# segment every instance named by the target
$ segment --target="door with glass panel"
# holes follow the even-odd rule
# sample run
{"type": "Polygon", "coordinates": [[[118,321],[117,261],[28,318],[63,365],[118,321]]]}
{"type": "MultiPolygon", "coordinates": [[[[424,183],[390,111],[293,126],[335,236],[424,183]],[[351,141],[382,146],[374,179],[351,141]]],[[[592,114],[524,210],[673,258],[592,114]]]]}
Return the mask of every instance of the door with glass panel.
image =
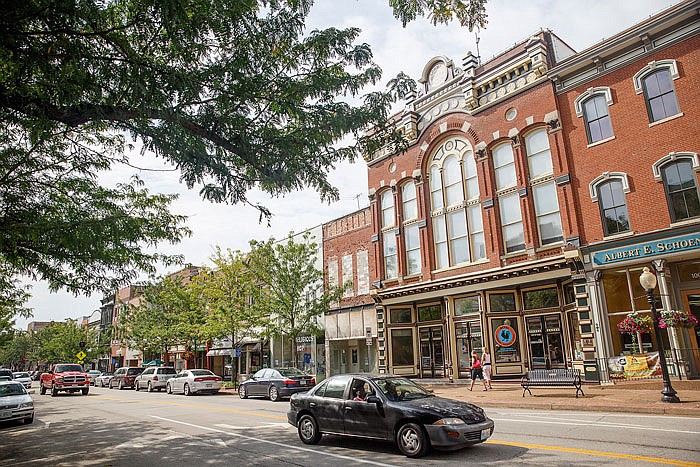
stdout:
{"type": "Polygon", "coordinates": [[[530,353],[530,364],[532,369],[566,368],[566,364],[564,356],[563,336],[560,315],[556,314],[550,315],[532,316],[526,317],[526,322],[528,337],[528,342],[530,353]]]}
{"type": "MultiPolygon", "coordinates": [[[[694,378],[700,375],[700,325],[688,329],[689,335],[689,348],[680,350],[680,358],[686,362],[686,367],[688,372],[688,376],[694,378]]],[[[700,321],[700,290],[682,291],[684,308],[682,309],[692,314],[700,321]]]]}
{"type": "Polygon", "coordinates": [[[482,334],[480,321],[471,321],[456,324],[456,342],[458,357],[458,366],[459,378],[469,378],[470,374],[471,358],[470,358],[472,351],[476,350],[479,355],[481,355],[482,349],[482,334]]]}
{"type": "Polygon", "coordinates": [[[429,327],[423,327],[419,329],[420,343],[420,375],[424,378],[435,378],[444,377],[445,373],[444,362],[444,349],[443,330],[442,326],[431,326],[429,327]]]}

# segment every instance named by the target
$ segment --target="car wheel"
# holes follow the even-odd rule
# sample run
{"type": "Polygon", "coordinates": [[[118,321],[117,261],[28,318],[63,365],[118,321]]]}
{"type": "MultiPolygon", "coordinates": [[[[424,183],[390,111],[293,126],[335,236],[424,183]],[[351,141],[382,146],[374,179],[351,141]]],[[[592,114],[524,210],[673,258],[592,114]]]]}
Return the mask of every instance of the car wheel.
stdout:
{"type": "Polygon", "coordinates": [[[134,390],[136,391],[140,391],[140,383],[137,381],[135,381],[134,384],[134,390]]]}
{"type": "Polygon", "coordinates": [[[118,388],[119,390],[123,390],[124,386],[123,385],[123,380],[120,380],[118,384],[118,388]]]}
{"type": "Polygon", "coordinates": [[[33,413],[30,417],[26,417],[24,420],[24,424],[32,424],[34,420],[34,417],[33,413]]]}
{"type": "Polygon", "coordinates": [[[41,395],[45,395],[46,393],[46,389],[44,385],[42,384],[40,384],[40,393],[41,395]]]}
{"type": "Polygon", "coordinates": [[[51,391],[51,395],[52,397],[56,397],[57,396],[59,391],[53,386],[52,385],[51,391]]]}
{"type": "Polygon", "coordinates": [[[184,386],[183,391],[185,396],[191,396],[192,394],[192,393],[188,384],[186,383],[184,386]]]}
{"type": "Polygon", "coordinates": [[[238,391],[239,396],[241,399],[245,399],[248,398],[248,395],[246,387],[244,385],[240,385],[242,386],[239,386],[238,391]]]}
{"type": "Polygon", "coordinates": [[[167,394],[172,394],[172,388],[170,384],[168,383],[166,386],[166,390],[167,394]]]}
{"type": "Polygon", "coordinates": [[[88,395],[89,391],[89,388],[86,388],[82,389],[82,395],[88,395]]]}
{"type": "Polygon", "coordinates": [[[321,438],[321,434],[318,428],[318,424],[313,416],[307,414],[302,416],[298,423],[298,432],[300,440],[305,444],[317,444],[321,438]]]}
{"type": "Polygon", "coordinates": [[[153,392],[153,389],[152,384],[149,380],[147,387],[147,392],[153,392]]]}
{"type": "Polygon", "coordinates": [[[268,395],[269,393],[269,398],[272,402],[276,402],[280,400],[279,389],[274,385],[269,388],[268,395]]]}
{"type": "Polygon", "coordinates": [[[416,458],[424,456],[427,452],[429,448],[429,443],[423,429],[420,425],[413,423],[407,423],[400,428],[396,436],[396,442],[400,451],[409,458],[416,458]]]}

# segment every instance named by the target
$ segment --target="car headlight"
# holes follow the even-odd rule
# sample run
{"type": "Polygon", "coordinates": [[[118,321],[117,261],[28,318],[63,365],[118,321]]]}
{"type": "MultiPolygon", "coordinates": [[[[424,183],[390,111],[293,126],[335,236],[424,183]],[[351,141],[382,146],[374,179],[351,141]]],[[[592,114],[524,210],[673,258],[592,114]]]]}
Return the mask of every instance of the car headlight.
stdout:
{"type": "Polygon", "coordinates": [[[452,425],[465,424],[464,420],[460,418],[454,417],[449,417],[438,420],[433,424],[435,425],[452,425]]]}
{"type": "Polygon", "coordinates": [[[19,409],[29,408],[33,408],[33,402],[24,402],[26,403],[22,403],[19,405],[19,409]]]}

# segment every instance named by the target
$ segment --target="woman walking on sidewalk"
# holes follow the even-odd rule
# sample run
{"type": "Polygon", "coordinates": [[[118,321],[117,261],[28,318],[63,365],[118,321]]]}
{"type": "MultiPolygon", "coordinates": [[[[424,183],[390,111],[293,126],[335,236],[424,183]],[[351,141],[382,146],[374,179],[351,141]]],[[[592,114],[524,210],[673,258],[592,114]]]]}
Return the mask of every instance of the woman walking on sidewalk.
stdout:
{"type": "Polygon", "coordinates": [[[492,389],[491,380],[491,357],[487,347],[484,345],[481,361],[482,362],[483,374],[485,388],[492,389]]]}
{"type": "Polygon", "coordinates": [[[472,354],[471,377],[471,384],[468,390],[472,391],[477,377],[481,379],[481,381],[484,386],[484,391],[487,391],[486,385],[483,374],[482,363],[476,351],[473,351],[472,354]]]}

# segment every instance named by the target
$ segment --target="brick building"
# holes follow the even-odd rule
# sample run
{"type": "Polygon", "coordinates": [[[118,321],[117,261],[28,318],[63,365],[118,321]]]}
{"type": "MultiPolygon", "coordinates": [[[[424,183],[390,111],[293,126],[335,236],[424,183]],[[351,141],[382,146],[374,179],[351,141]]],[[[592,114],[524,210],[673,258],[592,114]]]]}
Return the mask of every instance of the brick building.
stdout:
{"type": "Polygon", "coordinates": [[[326,354],[326,374],[333,374],[364,371],[377,371],[377,326],[376,311],[370,291],[370,278],[376,276],[373,246],[371,241],[372,233],[372,217],[368,207],[329,222],[323,225],[323,244],[324,266],[327,282],[338,287],[349,284],[341,300],[324,315],[326,354]]]}
{"type": "MultiPolygon", "coordinates": [[[[587,333],[597,329],[595,346],[600,359],[640,350],[629,336],[618,333],[616,324],[633,310],[648,315],[650,307],[638,279],[645,265],[657,274],[662,308],[691,310],[700,319],[700,204],[699,200],[700,144],[700,81],[697,73],[700,66],[700,1],[685,1],[565,60],[549,71],[555,87],[566,150],[573,158],[572,174],[581,224],[580,232],[591,311],[587,333]]],[[[697,375],[699,363],[697,330],[671,330],[669,335],[664,331],[665,349],[677,349],[671,360],[686,360],[681,369],[697,375]]],[[[653,334],[642,334],[643,351],[659,350],[653,334]]],[[[587,347],[594,347],[589,339],[587,347]]]]}
{"type": "MultiPolygon", "coordinates": [[[[533,368],[570,367],[582,369],[587,379],[597,379],[596,360],[624,352],[627,345],[614,328],[617,319],[640,303],[640,288],[631,270],[646,262],[629,257],[632,246],[643,251],[645,242],[669,243],[653,253],[666,308],[700,301],[697,278],[698,226],[698,153],[696,114],[700,102],[694,68],[698,63],[698,1],[686,1],[578,54],[552,32],[544,29],[483,64],[469,52],[460,67],[441,55],[427,62],[419,79],[421,89],[393,119],[411,143],[403,155],[384,150],[367,155],[371,226],[370,264],[371,294],[376,303],[377,370],[418,377],[467,377],[471,352],[491,349],[494,377],[515,377],[533,368]],[[627,248],[627,257],[600,264],[597,259],[627,248]]],[[[329,279],[341,265],[339,255],[352,256],[352,245],[361,243],[348,232],[333,240],[342,253],[326,253],[329,279]]],[[[698,348],[694,335],[671,335],[677,348],[698,348]]]]}

